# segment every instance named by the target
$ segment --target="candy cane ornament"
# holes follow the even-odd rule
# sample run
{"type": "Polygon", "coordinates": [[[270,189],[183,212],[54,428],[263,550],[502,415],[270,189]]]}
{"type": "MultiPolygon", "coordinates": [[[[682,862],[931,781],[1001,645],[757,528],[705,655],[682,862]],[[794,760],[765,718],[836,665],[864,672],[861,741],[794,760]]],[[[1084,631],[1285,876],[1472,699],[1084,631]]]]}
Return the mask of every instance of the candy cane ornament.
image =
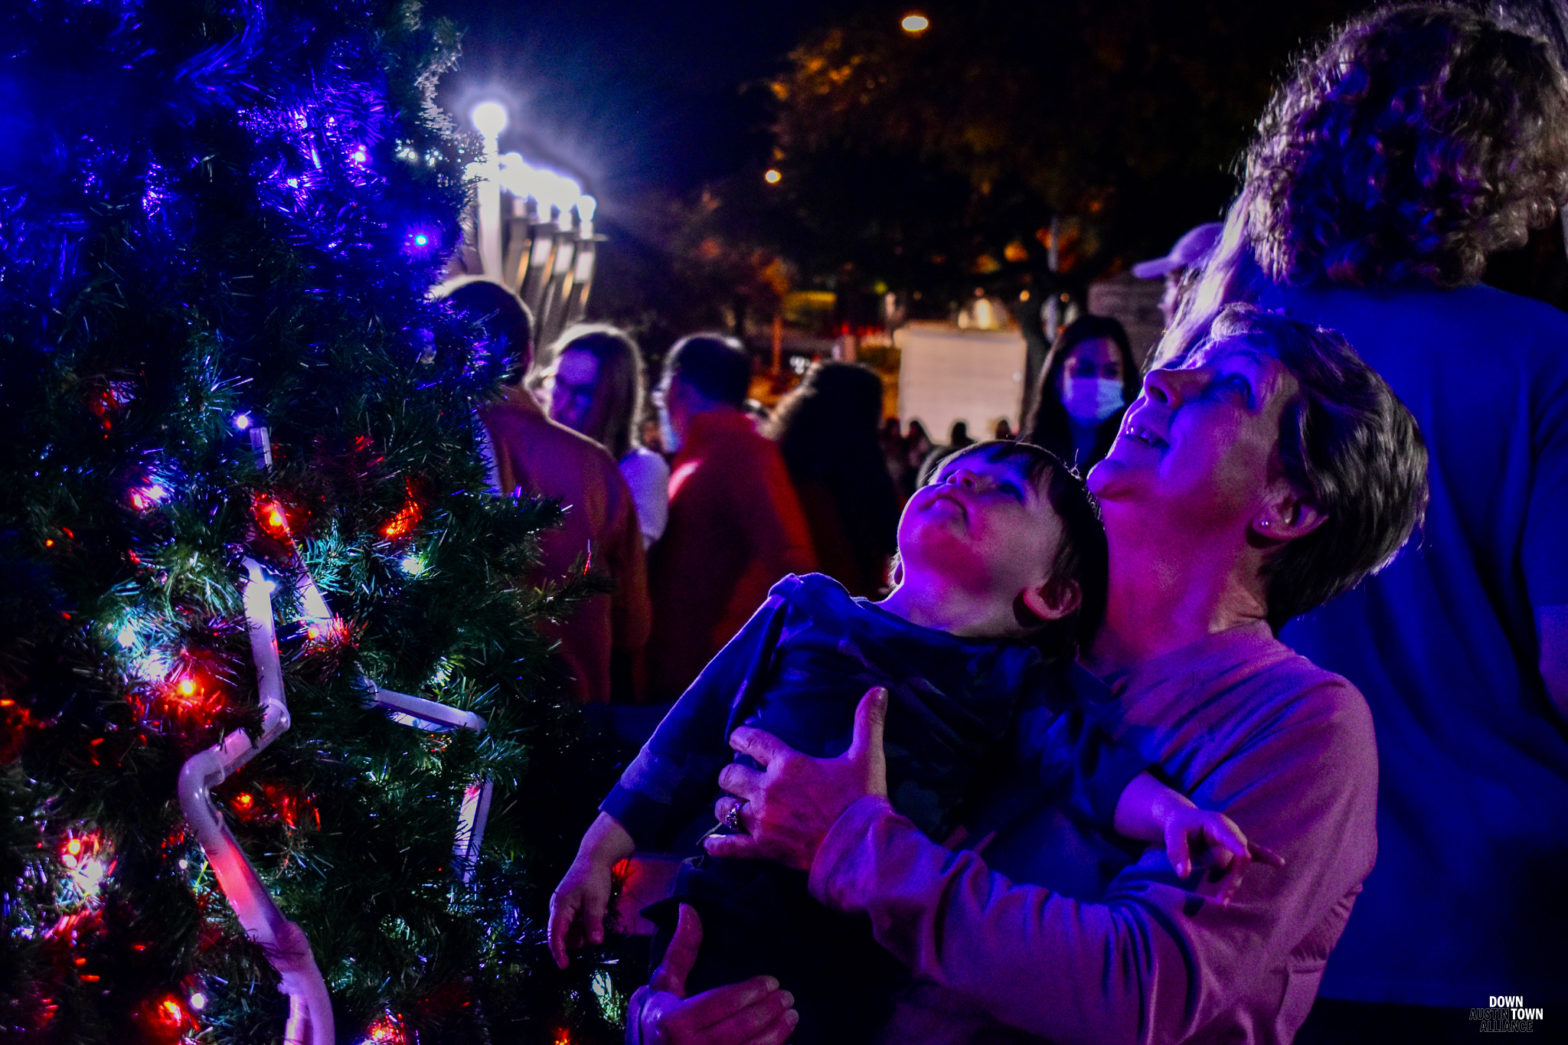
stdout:
{"type": "Polygon", "coordinates": [[[333,1020],[330,997],[303,930],[282,915],[224,821],[211,792],[291,726],[284,694],[282,671],[271,604],[271,584],[265,578],[259,563],[247,557],[243,599],[263,718],[260,736],[254,740],[243,730],[235,730],[214,745],[190,757],[180,770],[177,789],[183,813],[193,828],[223,892],[248,935],[261,946],[281,978],[280,988],[290,999],[284,1038],[285,1045],[334,1045],[333,1020]]]}

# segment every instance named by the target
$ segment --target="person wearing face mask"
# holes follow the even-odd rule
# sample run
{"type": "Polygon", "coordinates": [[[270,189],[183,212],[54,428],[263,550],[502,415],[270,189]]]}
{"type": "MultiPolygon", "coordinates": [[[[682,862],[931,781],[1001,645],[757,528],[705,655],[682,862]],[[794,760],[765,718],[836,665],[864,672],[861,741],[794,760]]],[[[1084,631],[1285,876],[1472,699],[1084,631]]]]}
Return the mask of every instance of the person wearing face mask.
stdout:
{"type": "Polygon", "coordinates": [[[1062,329],[1043,364],[1042,376],[1022,428],[1021,440],[1043,447],[1083,472],[1106,455],[1127,404],[1136,398],[1142,384],[1126,332],[1117,319],[1085,314],[1062,329]]]}

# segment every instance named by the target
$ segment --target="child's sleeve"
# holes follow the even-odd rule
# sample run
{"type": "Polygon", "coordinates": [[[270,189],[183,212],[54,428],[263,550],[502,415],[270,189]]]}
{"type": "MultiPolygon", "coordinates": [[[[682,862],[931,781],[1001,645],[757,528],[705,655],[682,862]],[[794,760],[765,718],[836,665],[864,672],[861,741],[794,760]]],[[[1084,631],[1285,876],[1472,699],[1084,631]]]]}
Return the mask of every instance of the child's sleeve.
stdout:
{"type": "Polygon", "coordinates": [[[728,745],[728,726],[735,703],[742,698],[752,678],[766,666],[778,639],[788,604],[776,589],[741,630],[722,648],[673,706],[599,807],[622,824],[642,850],[668,847],[685,827],[708,808],[716,795],[718,773],[734,756],[728,745]]]}
{"type": "Polygon", "coordinates": [[[1075,664],[1049,666],[1026,687],[1019,719],[1017,760],[1024,765],[1033,767],[1043,787],[1092,823],[1109,826],[1114,823],[1116,807],[1123,791],[1136,776],[1150,768],[1150,760],[1134,747],[1114,744],[1094,713],[1109,695],[1102,681],[1075,664]]]}

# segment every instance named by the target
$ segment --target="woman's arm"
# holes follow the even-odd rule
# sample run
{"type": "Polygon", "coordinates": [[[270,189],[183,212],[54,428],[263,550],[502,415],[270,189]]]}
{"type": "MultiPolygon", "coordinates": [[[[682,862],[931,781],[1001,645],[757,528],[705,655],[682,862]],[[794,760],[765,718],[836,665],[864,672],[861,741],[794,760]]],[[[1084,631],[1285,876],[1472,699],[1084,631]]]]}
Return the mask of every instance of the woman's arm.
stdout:
{"type": "Polygon", "coordinates": [[[878,736],[839,759],[815,760],[783,749],[767,735],[741,730],[731,741],[766,767],[760,774],[732,764],[720,778],[726,789],[746,800],[741,819],[753,837],[732,836],[710,851],[763,856],[810,869],[811,892],[831,908],[869,915],[877,940],[917,975],[959,993],[1001,1022],[1062,1042],[1158,1042],[1183,1040],[1237,1005],[1278,1009],[1278,976],[1291,952],[1351,898],[1370,867],[1376,776],[1375,749],[1363,703],[1360,713],[1314,715],[1269,735],[1222,763],[1198,800],[1246,825],[1288,861],[1286,868],[1254,870],[1227,907],[1214,902],[1202,875],[1179,881],[1160,853],[1150,853],[1118,874],[1097,902],[1077,901],[1040,885],[1018,885],[990,870],[975,852],[951,852],[929,840],[876,793],[871,749],[878,736]]]}

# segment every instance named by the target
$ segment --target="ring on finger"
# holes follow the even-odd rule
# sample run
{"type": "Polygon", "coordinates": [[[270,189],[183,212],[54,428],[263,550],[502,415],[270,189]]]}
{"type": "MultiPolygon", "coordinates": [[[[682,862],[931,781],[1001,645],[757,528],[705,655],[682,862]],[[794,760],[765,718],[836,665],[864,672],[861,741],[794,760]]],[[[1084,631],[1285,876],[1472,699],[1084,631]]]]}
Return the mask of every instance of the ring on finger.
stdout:
{"type": "Polygon", "coordinates": [[[724,826],[731,832],[738,832],[744,829],[741,820],[741,813],[746,800],[741,799],[730,806],[725,815],[723,821],[724,826]]]}

